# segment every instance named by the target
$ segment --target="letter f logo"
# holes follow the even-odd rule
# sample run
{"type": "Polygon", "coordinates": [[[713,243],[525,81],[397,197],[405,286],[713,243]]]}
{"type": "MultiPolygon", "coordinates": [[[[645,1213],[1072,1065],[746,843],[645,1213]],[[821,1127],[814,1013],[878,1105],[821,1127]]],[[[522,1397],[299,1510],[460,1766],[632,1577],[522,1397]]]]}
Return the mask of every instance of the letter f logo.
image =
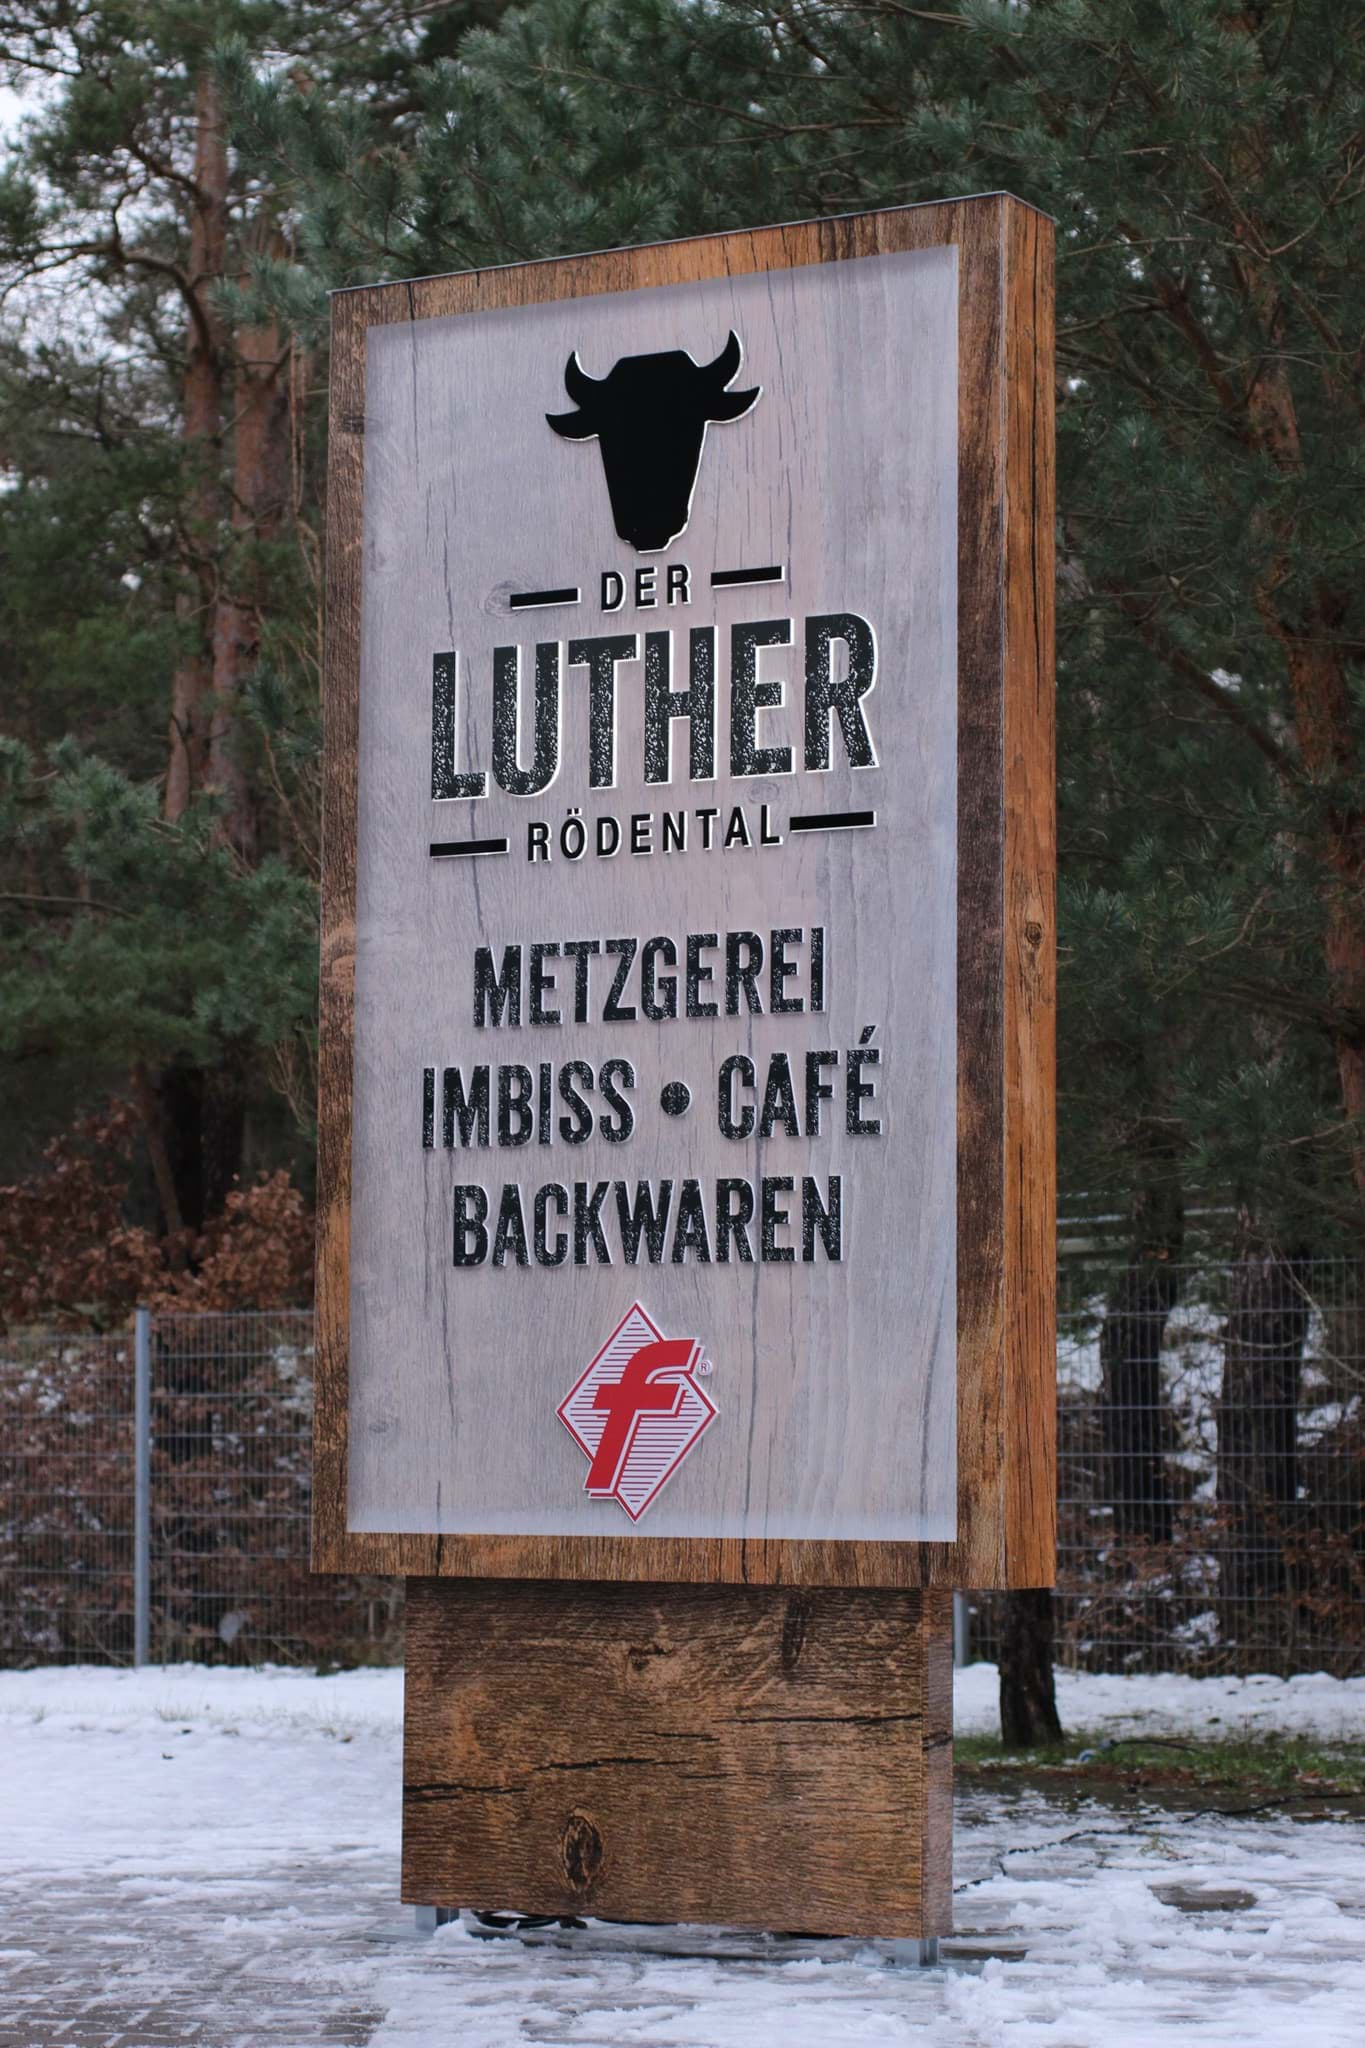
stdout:
{"type": "Polygon", "coordinates": [[[706,1386],[711,1370],[699,1339],[689,1336],[668,1338],[636,1301],[612,1331],[555,1411],[587,1460],[589,1467],[583,1490],[595,1505],[583,1513],[596,1517],[599,1504],[613,1498],[633,1523],[639,1520],[718,1414],[706,1386]]]}
{"type": "Polygon", "coordinates": [[[585,1482],[585,1491],[597,1497],[613,1497],[633,1446],[641,1418],[645,1413],[677,1415],[683,1396],[683,1379],[689,1379],[700,1347],[690,1338],[663,1338],[643,1346],[631,1356],[619,1381],[598,1386],[593,1397],[593,1409],[607,1411],[607,1419],[585,1482]]]}

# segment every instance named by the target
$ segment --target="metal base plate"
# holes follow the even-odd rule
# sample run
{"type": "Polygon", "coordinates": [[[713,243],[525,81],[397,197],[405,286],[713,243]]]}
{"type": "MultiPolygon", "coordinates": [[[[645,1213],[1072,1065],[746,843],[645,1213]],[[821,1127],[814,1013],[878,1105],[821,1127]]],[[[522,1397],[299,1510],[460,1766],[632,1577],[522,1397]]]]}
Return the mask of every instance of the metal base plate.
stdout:
{"type": "Polygon", "coordinates": [[[530,1946],[551,1946],[586,1953],[646,1954],[675,1959],[702,1959],[719,1962],[880,1960],[893,1967],[934,1967],[940,1963],[940,1938],[882,1940],[828,1937],[694,1926],[653,1926],[589,1919],[577,1926],[526,1926],[513,1920],[507,1925],[488,1925],[473,1912],[443,1906],[417,1905],[413,1908],[417,1934],[432,1935],[441,1927],[460,1921],[471,1936],[492,1940],[516,1939],[530,1946]]]}

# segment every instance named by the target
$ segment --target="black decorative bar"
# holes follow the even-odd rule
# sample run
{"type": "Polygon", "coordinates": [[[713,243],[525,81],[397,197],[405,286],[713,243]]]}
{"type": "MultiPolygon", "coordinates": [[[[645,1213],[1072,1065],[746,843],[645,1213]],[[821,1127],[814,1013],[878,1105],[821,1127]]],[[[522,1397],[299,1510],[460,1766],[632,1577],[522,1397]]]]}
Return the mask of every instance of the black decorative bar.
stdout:
{"type": "Polygon", "coordinates": [[[512,593],[508,599],[510,609],[517,610],[580,603],[582,590],[577,586],[555,589],[512,593]]]}
{"type": "Polygon", "coordinates": [[[845,830],[876,827],[876,810],[860,810],[792,817],[789,822],[789,830],[794,833],[803,832],[845,830]]]}
{"type": "Polygon", "coordinates": [[[787,573],[783,564],[713,571],[710,579],[711,587],[715,589],[745,585],[783,582],[787,573]]]}
{"type": "Polygon", "coordinates": [[[449,858],[504,854],[508,853],[509,841],[504,837],[431,843],[428,849],[432,858],[449,858]]]}

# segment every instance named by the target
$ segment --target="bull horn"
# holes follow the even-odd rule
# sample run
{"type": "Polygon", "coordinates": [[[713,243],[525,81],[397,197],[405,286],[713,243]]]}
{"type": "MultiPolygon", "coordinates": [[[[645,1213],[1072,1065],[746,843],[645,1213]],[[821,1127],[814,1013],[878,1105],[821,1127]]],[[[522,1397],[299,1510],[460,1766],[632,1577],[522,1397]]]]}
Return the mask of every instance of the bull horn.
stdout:
{"type": "Polygon", "coordinates": [[[742,359],[742,348],[738,336],[732,328],[722,349],[712,362],[702,367],[698,374],[718,391],[727,386],[739,370],[742,359]]]}
{"type": "Polygon", "coordinates": [[[588,407],[602,387],[602,381],[591,378],[583,369],[574,350],[568,359],[564,375],[565,386],[569,395],[579,407],[588,407]]]}
{"type": "Polygon", "coordinates": [[[738,419],[749,412],[761,394],[761,386],[742,390],[717,392],[708,400],[705,417],[714,422],[724,422],[738,419]]]}
{"type": "Polygon", "coordinates": [[[558,435],[568,440],[586,440],[598,437],[599,428],[581,409],[569,413],[545,415],[547,422],[558,435]]]}
{"type": "Polygon", "coordinates": [[[599,381],[592,378],[583,370],[574,351],[569,357],[564,374],[565,387],[580,410],[561,414],[546,414],[547,422],[558,435],[569,440],[584,440],[597,437],[599,430],[594,417],[594,403],[602,387],[599,381]]]}

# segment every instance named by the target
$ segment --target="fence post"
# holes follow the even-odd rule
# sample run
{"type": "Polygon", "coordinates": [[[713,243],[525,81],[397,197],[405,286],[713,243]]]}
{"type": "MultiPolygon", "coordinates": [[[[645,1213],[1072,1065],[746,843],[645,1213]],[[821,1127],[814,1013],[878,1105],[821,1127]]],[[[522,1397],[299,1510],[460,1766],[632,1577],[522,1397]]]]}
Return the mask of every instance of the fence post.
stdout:
{"type": "Polygon", "coordinates": [[[970,1606],[966,1592],[956,1591],[953,1596],[953,1660],[955,1668],[964,1668],[970,1661],[970,1606]]]}
{"type": "Polygon", "coordinates": [[[134,1666],[139,1669],[148,1663],[150,1642],[150,1517],[151,1495],[151,1311],[144,1306],[135,1310],[135,1354],[134,1423],[135,1445],[134,1490],[134,1666]]]}

